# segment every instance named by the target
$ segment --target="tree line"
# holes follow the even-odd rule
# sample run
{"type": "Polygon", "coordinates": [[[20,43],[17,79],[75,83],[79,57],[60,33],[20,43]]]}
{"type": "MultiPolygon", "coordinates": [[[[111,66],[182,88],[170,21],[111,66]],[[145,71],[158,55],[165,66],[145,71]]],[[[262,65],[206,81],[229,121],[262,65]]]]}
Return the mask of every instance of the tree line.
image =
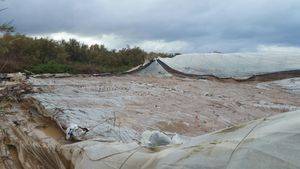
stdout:
{"type": "MultiPolygon", "coordinates": [[[[46,38],[34,38],[19,34],[11,34],[6,31],[0,38],[0,73],[27,71],[35,73],[62,73],[66,72],[71,73],[115,73],[122,72],[143,63],[147,59],[151,59],[157,57],[172,57],[173,54],[146,52],[138,47],[131,48],[129,47],[118,50],[109,50],[103,45],[99,45],[97,44],[89,46],[85,44],[81,43],[74,39],[57,41],[46,38]]],[[[10,30],[12,29],[7,26],[2,29],[10,30]]]]}

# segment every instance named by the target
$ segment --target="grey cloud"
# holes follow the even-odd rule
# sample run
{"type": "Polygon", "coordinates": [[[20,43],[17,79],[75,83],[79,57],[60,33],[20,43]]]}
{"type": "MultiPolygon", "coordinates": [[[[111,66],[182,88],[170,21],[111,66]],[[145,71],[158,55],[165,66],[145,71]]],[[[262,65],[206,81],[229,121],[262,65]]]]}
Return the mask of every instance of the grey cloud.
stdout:
{"type": "Polygon", "coordinates": [[[278,44],[296,46],[300,46],[300,39],[298,38],[300,34],[300,0],[235,0],[179,0],[108,0],[89,0],[87,1],[79,0],[7,0],[1,4],[10,8],[1,17],[1,19],[14,19],[14,23],[19,32],[30,34],[40,34],[60,32],[67,32],[85,36],[93,36],[103,34],[113,34],[121,36],[131,42],[163,40],[168,42],[177,41],[187,42],[191,46],[185,50],[189,52],[198,51],[206,51],[217,50],[228,51],[251,50],[258,45],[278,44]]]}

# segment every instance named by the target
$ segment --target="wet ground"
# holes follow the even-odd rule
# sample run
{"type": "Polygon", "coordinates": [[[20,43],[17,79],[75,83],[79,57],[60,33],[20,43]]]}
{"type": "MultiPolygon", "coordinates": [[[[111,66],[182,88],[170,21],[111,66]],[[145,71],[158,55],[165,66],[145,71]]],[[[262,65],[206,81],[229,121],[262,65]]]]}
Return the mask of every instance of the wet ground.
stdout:
{"type": "Polygon", "coordinates": [[[141,133],[146,130],[159,130],[165,132],[178,133],[185,136],[196,136],[264,117],[300,109],[299,78],[281,81],[259,83],[254,81],[248,82],[225,82],[172,77],[165,78],[149,76],[147,77],[132,75],[118,77],[86,77],[82,76],[59,78],[32,78],[28,81],[34,88],[29,92],[22,88],[18,89],[19,93],[24,93],[21,97],[14,95],[2,99],[0,104],[1,150],[1,160],[0,167],[25,168],[48,166],[48,168],[72,168],[70,161],[66,160],[56,151],[60,145],[74,144],[74,140],[66,140],[64,131],[72,122],[90,130],[80,138],[84,140],[108,136],[120,141],[138,140],[141,133]]]}
{"type": "Polygon", "coordinates": [[[104,117],[108,119],[114,119],[114,125],[131,129],[140,133],[148,129],[179,133],[188,136],[194,136],[217,130],[248,121],[284,112],[295,110],[300,107],[300,98],[298,94],[289,91],[277,85],[269,85],[268,89],[257,87],[257,82],[245,82],[241,83],[233,82],[222,82],[171,77],[171,78],[148,77],[136,76],[124,76],[120,77],[78,77],[55,79],[56,78],[36,79],[30,79],[33,85],[41,88],[43,92],[31,96],[40,101],[48,110],[52,110],[59,108],[63,112],[58,120],[63,125],[69,125],[66,123],[80,123],[83,127],[92,128],[93,121],[100,121],[104,117]],[[88,118],[77,121],[75,116],[88,118]]]}

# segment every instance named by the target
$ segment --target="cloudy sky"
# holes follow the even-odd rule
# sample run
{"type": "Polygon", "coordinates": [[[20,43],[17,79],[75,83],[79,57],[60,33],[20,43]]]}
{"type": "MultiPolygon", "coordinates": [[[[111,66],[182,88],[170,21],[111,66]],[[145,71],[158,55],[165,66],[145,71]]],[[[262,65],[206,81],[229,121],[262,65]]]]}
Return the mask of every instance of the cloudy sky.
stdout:
{"type": "Polygon", "coordinates": [[[33,36],[45,36],[56,39],[62,39],[76,38],[82,42],[90,44],[95,43],[99,43],[104,44],[110,48],[118,48],[125,47],[127,44],[131,46],[139,46],[148,51],[180,52],[184,53],[193,52],[210,52],[215,50],[225,52],[250,51],[254,50],[262,46],[275,46],[300,47],[300,0],[7,0],[4,2],[0,2],[1,7],[9,7],[6,11],[0,15],[0,22],[12,20],[18,32],[33,36]]]}

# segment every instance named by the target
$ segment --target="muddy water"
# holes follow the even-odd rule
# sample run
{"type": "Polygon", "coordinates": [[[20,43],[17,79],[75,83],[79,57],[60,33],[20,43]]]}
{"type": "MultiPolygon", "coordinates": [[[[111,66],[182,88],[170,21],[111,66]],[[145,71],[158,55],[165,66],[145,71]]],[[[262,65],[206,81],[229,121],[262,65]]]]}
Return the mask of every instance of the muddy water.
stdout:
{"type": "Polygon", "coordinates": [[[47,137],[53,138],[53,139],[57,141],[62,141],[60,140],[64,139],[65,135],[64,134],[59,128],[55,126],[50,124],[51,125],[42,126],[38,126],[36,129],[47,137]]]}
{"type": "Polygon", "coordinates": [[[66,140],[65,139],[65,135],[64,133],[54,121],[46,117],[36,116],[32,118],[34,119],[33,120],[37,125],[34,130],[35,134],[39,135],[39,137],[44,138],[48,140],[53,140],[58,143],[62,143],[64,144],[69,142],[66,140]]]}
{"type": "Polygon", "coordinates": [[[21,107],[22,111],[25,115],[26,116],[29,123],[28,124],[33,126],[33,132],[39,137],[47,140],[54,141],[58,143],[67,143],[67,141],[65,139],[65,135],[64,133],[56,123],[51,118],[43,116],[40,112],[38,112],[28,100],[24,99],[22,103],[21,102],[21,107]]]}

